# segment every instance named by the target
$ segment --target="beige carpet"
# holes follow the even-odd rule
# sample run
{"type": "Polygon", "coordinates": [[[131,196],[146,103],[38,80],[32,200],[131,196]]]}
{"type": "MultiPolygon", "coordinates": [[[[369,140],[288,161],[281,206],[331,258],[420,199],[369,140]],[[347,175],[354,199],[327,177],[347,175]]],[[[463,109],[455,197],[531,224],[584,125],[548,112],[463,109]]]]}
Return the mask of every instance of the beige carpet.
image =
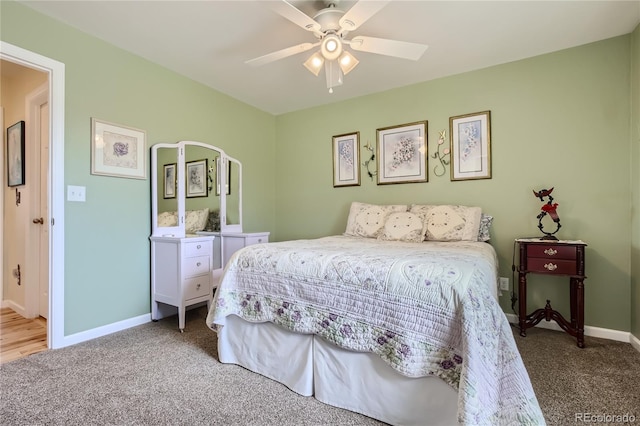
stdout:
{"type": "MultiPolygon", "coordinates": [[[[0,366],[0,425],[311,425],[378,425],[382,423],[361,415],[325,405],[310,397],[299,396],[280,384],[234,365],[220,364],[217,359],[215,334],[205,326],[206,309],[201,308],[187,313],[186,329],[182,334],[177,331],[177,317],[172,317],[66,348],[39,353],[0,366]]],[[[640,423],[640,354],[627,344],[587,337],[585,350],[577,348],[573,339],[564,333],[532,328],[526,338],[515,336],[548,424],[576,424],[576,412],[594,415],[634,415],[640,423]]]]}

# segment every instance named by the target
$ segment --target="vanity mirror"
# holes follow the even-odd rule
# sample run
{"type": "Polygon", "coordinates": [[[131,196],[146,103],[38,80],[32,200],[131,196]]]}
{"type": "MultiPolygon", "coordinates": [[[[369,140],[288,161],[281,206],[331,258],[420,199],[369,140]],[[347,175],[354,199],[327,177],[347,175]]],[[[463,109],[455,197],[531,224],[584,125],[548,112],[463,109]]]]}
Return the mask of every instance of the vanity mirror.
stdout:
{"type": "Polygon", "coordinates": [[[177,307],[179,330],[184,330],[186,307],[205,302],[210,304],[215,287],[230,253],[240,248],[237,244],[238,236],[242,235],[242,166],[239,161],[229,156],[220,148],[197,141],[182,141],[175,143],[160,143],[151,147],[151,204],[152,208],[151,267],[152,321],[174,314],[177,307]]]}

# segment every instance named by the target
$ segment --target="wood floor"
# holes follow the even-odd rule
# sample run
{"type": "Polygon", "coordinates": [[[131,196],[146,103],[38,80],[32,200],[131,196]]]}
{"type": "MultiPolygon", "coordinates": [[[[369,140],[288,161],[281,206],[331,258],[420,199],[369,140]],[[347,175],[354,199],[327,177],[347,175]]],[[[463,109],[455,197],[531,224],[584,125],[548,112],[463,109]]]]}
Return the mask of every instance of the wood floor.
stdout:
{"type": "Polygon", "coordinates": [[[46,321],[42,316],[34,319],[27,319],[16,313],[11,309],[3,307],[0,311],[0,364],[42,351],[47,350],[47,325],[46,321]]]}

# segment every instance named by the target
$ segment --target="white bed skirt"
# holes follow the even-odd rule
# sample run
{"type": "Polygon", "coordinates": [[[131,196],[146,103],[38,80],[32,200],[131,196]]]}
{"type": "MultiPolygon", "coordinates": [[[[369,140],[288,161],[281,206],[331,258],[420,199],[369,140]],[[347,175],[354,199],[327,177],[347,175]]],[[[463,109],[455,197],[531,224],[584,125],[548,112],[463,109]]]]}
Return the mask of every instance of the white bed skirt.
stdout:
{"type": "Polygon", "coordinates": [[[226,325],[218,332],[218,350],[220,362],[237,364],[281,383],[297,393],[306,396],[314,395],[317,399],[327,404],[363,414],[393,425],[457,425],[457,392],[437,377],[409,378],[399,374],[374,354],[354,352],[340,348],[316,336],[289,332],[271,323],[251,324],[232,314],[226,318],[226,325]]]}

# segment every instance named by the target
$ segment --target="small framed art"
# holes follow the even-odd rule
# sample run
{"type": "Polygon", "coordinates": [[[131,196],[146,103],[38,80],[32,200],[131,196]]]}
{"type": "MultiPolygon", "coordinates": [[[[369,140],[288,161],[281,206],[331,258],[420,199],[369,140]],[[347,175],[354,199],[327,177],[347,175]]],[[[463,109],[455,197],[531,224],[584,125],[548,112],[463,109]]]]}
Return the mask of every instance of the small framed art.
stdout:
{"type": "Polygon", "coordinates": [[[426,120],[417,122],[377,129],[377,133],[378,185],[387,184],[423,182],[428,182],[428,165],[427,161],[428,141],[428,124],[426,120]]]}
{"type": "Polygon", "coordinates": [[[207,158],[202,160],[192,161],[186,163],[186,198],[201,197],[208,197],[208,185],[207,176],[208,162],[207,158]]]}
{"type": "Polygon", "coordinates": [[[10,187],[20,186],[25,184],[25,121],[19,121],[19,122],[11,126],[7,130],[7,163],[8,185],[10,187]]]}
{"type": "Polygon", "coordinates": [[[484,111],[450,118],[451,167],[451,180],[491,179],[491,150],[490,111],[484,111]]]}
{"type": "Polygon", "coordinates": [[[163,169],[164,171],[163,179],[164,181],[164,194],[163,198],[167,199],[176,198],[176,163],[172,163],[170,164],[165,164],[163,169]]]}
{"type": "Polygon", "coordinates": [[[332,140],[333,160],[333,187],[354,186],[360,186],[360,180],[359,142],[359,131],[351,133],[333,136],[332,140]]]}
{"type": "Polygon", "coordinates": [[[91,174],[107,176],[140,179],[146,179],[146,131],[111,123],[92,118],[91,123],[92,134],[91,149],[91,174]]]}

